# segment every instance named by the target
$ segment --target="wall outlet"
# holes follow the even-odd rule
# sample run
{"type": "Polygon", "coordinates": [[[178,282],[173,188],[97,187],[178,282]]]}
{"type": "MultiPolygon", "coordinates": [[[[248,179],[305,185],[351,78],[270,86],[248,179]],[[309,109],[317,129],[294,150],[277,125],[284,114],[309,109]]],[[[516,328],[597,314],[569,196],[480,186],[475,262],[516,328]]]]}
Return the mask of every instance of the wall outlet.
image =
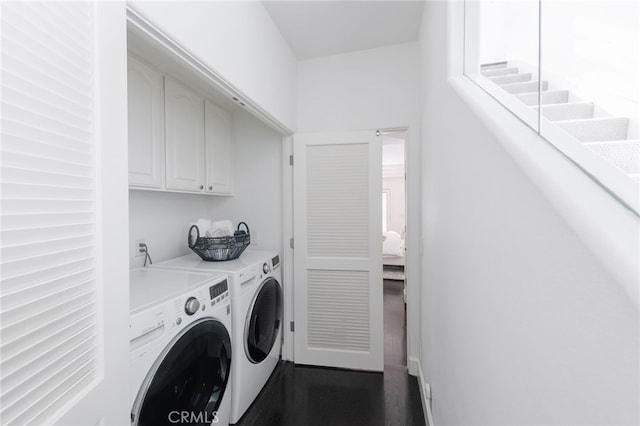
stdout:
{"type": "Polygon", "coordinates": [[[136,241],[135,239],[134,250],[134,257],[141,257],[145,255],[144,246],[145,244],[146,246],[146,240],[144,239],[137,239],[136,241]]]}

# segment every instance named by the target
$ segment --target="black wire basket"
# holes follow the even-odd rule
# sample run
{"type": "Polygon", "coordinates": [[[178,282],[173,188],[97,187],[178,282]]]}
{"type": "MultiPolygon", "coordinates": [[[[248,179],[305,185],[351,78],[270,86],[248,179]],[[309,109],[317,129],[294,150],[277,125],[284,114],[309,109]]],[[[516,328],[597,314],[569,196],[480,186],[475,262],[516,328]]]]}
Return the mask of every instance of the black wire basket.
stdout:
{"type": "Polygon", "coordinates": [[[205,261],[224,261],[237,259],[250,244],[250,233],[248,225],[244,222],[240,222],[233,236],[217,237],[200,237],[198,226],[194,225],[190,227],[188,235],[188,246],[205,261]],[[240,228],[243,226],[246,230],[240,228]]]}

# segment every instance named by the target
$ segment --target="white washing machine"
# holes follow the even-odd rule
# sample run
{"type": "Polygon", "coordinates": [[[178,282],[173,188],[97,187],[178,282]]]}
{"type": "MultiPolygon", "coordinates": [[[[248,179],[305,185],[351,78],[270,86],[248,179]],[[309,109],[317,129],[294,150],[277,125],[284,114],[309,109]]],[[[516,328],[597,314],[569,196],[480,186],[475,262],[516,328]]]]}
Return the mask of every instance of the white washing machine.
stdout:
{"type": "Polygon", "coordinates": [[[184,424],[199,425],[228,425],[231,405],[231,383],[229,379],[232,360],[230,299],[227,276],[145,268],[130,271],[130,344],[131,426],[149,426],[184,424]]]}
{"type": "Polygon", "coordinates": [[[262,389],[279,361],[281,346],[282,299],[280,259],[277,252],[253,250],[249,248],[236,260],[217,262],[204,261],[194,253],[156,264],[152,267],[227,274],[229,278],[232,312],[232,346],[234,357],[231,374],[232,392],[230,424],[237,423],[262,389]]]}

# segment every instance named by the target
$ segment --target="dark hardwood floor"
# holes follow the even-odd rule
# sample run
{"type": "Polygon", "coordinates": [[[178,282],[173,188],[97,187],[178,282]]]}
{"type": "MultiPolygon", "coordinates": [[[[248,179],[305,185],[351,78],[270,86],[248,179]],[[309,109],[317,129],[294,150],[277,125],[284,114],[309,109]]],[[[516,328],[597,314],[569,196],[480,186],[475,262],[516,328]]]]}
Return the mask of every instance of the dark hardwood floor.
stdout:
{"type": "Polygon", "coordinates": [[[262,391],[237,425],[242,426],[353,426],[425,425],[416,378],[408,375],[406,365],[406,324],[401,281],[385,281],[384,289],[385,309],[385,374],[295,365],[290,362],[281,362],[262,391]]]}

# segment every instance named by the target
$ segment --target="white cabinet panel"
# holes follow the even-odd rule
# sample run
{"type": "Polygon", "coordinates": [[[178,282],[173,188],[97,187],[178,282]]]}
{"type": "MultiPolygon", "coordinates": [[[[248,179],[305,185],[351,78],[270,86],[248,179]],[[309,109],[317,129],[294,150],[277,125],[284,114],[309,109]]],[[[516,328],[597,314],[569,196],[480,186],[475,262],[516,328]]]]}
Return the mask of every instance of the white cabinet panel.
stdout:
{"type": "Polygon", "coordinates": [[[128,129],[129,151],[129,185],[153,188],[161,188],[164,180],[164,111],[163,88],[163,75],[134,57],[129,56],[128,61],[128,129]]]}
{"type": "Polygon", "coordinates": [[[166,188],[175,190],[200,191],[204,190],[204,106],[203,99],[189,89],[165,76],[165,104],[166,158],[166,188]]]}
{"type": "Polygon", "coordinates": [[[216,194],[227,195],[231,195],[231,178],[232,162],[231,139],[231,121],[230,114],[205,99],[205,149],[206,167],[206,192],[216,194]]]}

